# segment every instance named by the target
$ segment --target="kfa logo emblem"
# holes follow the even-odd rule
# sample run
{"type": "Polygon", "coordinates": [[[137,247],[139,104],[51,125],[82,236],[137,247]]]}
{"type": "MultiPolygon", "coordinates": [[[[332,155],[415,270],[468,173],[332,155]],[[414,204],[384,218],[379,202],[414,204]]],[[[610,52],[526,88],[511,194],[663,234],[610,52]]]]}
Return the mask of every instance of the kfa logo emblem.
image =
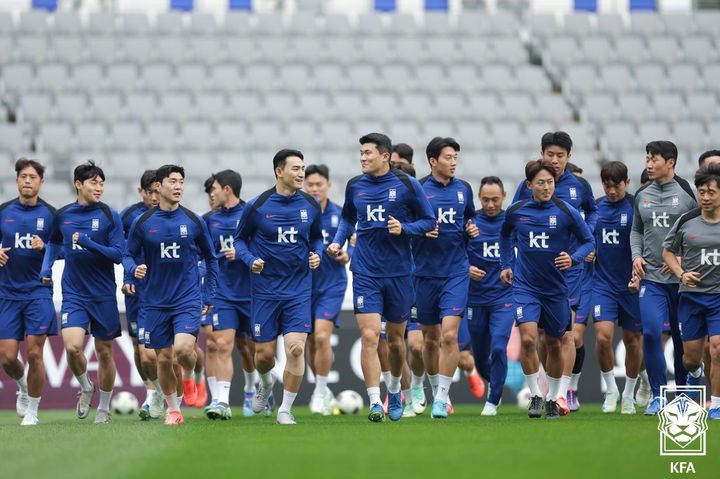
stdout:
{"type": "Polygon", "coordinates": [[[184,238],[188,236],[188,230],[187,225],[180,225],[179,232],[180,230],[180,235],[183,239],[184,238]]]}
{"type": "Polygon", "coordinates": [[[254,326],[254,335],[257,337],[261,335],[261,325],[257,323],[254,326]]]}
{"type": "Polygon", "coordinates": [[[360,295],[361,296],[357,296],[356,303],[356,307],[359,309],[363,309],[364,307],[364,296],[360,295]]]}
{"type": "Polygon", "coordinates": [[[417,320],[418,315],[417,314],[417,309],[416,307],[412,307],[411,310],[411,319],[417,320]]]}
{"type": "Polygon", "coordinates": [[[460,191],[458,191],[457,194],[458,201],[461,205],[464,204],[464,193],[460,191]]]}
{"type": "Polygon", "coordinates": [[[457,212],[452,208],[445,210],[442,208],[438,208],[438,218],[437,222],[447,224],[455,224],[455,216],[457,212]]]}
{"type": "Polygon", "coordinates": [[[282,227],[278,227],[277,230],[278,234],[277,243],[293,244],[297,244],[297,238],[298,230],[293,227],[289,229],[283,229],[282,227]]]}
{"type": "Polygon", "coordinates": [[[516,319],[521,320],[519,319],[523,319],[523,310],[522,306],[518,306],[516,309],[516,319]]]}
{"type": "Polygon", "coordinates": [[[304,223],[308,221],[308,214],[306,209],[302,209],[300,210],[300,214],[301,222],[303,222],[304,223]]]}
{"type": "Polygon", "coordinates": [[[650,208],[652,205],[652,203],[650,199],[646,198],[644,199],[643,200],[643,208],[650,208]]]}
{"type": "Polygon", "coordinates": [[[679,200],[678,196],[673,196],[671,200],[671,205],[674,209],[675,208],[679,206],[679,200]]]}
{"type": "Polygon", "coordinates": [[[36,225],[36,230],[41,231],[45,230],[44,229],[44,218],[37,218],[36,225]]]}
{"type": "Polygon", "coordinates": [[[622,213],[620,218],[620,222],[621,226],[627,226],[628,222],[628,217],[627,213],[622,213]]]}
{"type": "Polygon", "coordinates": [[[599,304],[594,306],[594,315],[595,319],[599,318],[601,315],[601,304],[600,306],[599,304]]]}
{"type": "Polygon", "coordinates": [[[386,210],[382,205],[380,205],[374,208],[370,205],[367,205],[366,208],[367,221],[385,221],[385,218],[383,214],[386,210]]]}
{"type": "Polygon", "coordinates": [[[332,215],[331,218],[331,227],[336,228],[334,227],[338,227],[339,223],[339,219],[338,215],[332,215]]]}
{"type": "Polygon", "coordinates": [[[705,405],[705,386],[661,386],[660,399],[664,405],[658,414],[659,420],[658,429],[660,433],[660,456],[706,456],[706,435],[708,427],[707,422],[708,413],[701,405],[705,405]],[[668,392],[674,393],[675,397],[672,401],[667,402],[667,396],[668,392]],[[698,403],[692,398],[698,398],[698,403]]]}
{"type": "Polygon", "coordinates": [[[397,197],[397,193],[395,188],[391,188],[390,190],[389,188],[389,201],[395,201],[397,197]]]}
{"type": "Polygon", "coordinates": [[[574,200],[577,199],[577,192],[575,187],[571,187],[570,186],[569,191],[570,198],[574,200]]]}
{"type": "Polygon", "coordinates": [[[467,317],[468,321],[472,321],[473,317],[473,309],[472,307],[468,307],[467,310],[467,317]]]}
{"type": "Polygon", "coordinates": [[[99,231],[99,219],[95,218],[96,219],[92,219],[91,225],[91,229],[94,233],[95,232],[99,231]]]}
{"type": "Polygon", "coordinates": [[[557,217],[554,215],[550,215],[549,218],[549,225],[551,228],[557,226],[557,217]]]}

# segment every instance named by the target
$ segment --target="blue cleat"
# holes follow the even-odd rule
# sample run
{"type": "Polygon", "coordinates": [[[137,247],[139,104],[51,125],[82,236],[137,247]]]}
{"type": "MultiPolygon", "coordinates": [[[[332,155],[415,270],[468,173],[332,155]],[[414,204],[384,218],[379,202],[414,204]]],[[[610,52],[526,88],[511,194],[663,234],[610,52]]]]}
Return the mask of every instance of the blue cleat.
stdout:
{"type": "Polygon", "coordinates": [[[138,414],[139,418],[143,421],[148,421],[151,419],[150,412],[150,405],[148,404],[143,404],[141,408],[138,410],[138,414]]]}
{"type": "Polygon", "coordinates": [[[712,420],[720,420],[720,407],[716,407],[718,408],[713,408],[708,411],[708,417],[712,420]]]}
{"type": "Polygon", "coordinates": [[[252,401],[255,396],[255,391],[245,391],[244,396],[243,412],[243,416],[248,417],[254,416],[255,413],[252,409],[252,401]]]}
{"type": "Polygon", "coordinates": [[[401,419],[403,411],[402,395],[400,391],[399,393],[389,393],[388,395],[389,399],[388,404],[388,414],[389,418],[393,421],[397,421],[401,419]]]}
{"type": "Polygon", "coordinates": [[[447,406],[445,402],[435,399],[433,402],[431,410],[431,418],[436,419],[446,419],[448,416],[447,406]]]}
{"type": "Polygon", "coordinates": [[[368,419],[372,422],[382,422],[384,418],[384,410],[382,404],[378,403],[371,404],[369,415],[368,413],[368,419]]]}
{"type": "Polygon", "coordinates": [[[661,408],[662,408],[661,399],[660,397],[654,397],[644,412],[644,415],[657,415],[661,408]]]}

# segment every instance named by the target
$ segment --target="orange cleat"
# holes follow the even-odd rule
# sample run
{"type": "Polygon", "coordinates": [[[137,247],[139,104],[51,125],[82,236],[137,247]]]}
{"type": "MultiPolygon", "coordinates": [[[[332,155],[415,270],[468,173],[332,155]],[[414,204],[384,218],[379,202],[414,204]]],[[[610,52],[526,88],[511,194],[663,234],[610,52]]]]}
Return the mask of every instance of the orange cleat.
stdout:
{"type": "Polygon", "coordinates": [[[207,403],[208,395],[205,381],[200,382],[196,384],[197,395],[194,406],[198,408],[203,408],[207,403]]]}
{"type": "Polygon", "coordinates": [[[194,406],[197,398],[197,393],[196,384],[194,379],[183,379],[184,395],[185,403],[189,406],[194,406]]]}
{"type": "Polygon", "coordinates": [[[184,424],[184,418],[181,412],[179,411],[169,411],[166,416],[165,425],[179,425],[184,424]]]}
{"type": "Polygon", "coordinates": [[[566,398],[564,397],[557,397],[556,402],[557,410],[560,416],[565,416],[569,414],[570,410],[567,404],[566,398]]]}
{"type": "Polygon", "coordinates": [[[481,399],[485,394],[486,388],[485,384],[476,369],[473,369],[472,374],[466,377],[473,395],[476,399],[481,399]]]}
{"type": "Polygon", "coordinates": [[[447,412],[449,415],[453,415],[455,414],[455,410],[451,402],[449,396],[446,404],[446,408],[447,412]]]}

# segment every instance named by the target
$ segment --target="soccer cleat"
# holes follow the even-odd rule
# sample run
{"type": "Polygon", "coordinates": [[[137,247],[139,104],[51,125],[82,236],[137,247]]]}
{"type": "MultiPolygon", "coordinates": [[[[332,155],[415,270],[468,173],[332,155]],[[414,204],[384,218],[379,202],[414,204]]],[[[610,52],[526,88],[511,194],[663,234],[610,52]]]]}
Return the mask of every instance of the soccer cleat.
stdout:
{"type": "Polygon", "coordinates": [[[151,419],[157,419],[163,416],[164,408],[164,397],[162,392],[156,392],[154,398],[151,402],[149,411],[151,419]]]}
{"type": "Polygon", "coordinates": [[[228,420],[232,419],[232,412],[229,406],[223,403],[218,402],[208,409],[207,415],[209,419],[214,420],[218,419],[221,420],[228,420]]]}
{"type": "Polygon", "coordinates": [[[16,411],[19,417],[23,417],[24,418],[27,412],[29,400],[28,394],[17,390],[16,394],[17,398],[16,399],[16,411]]]}
{"type": "Polygon", "coordinates": [[[210,418],[208,414],[211,409],[218,405],[218,401],[217,399],[213,399],[210,404],[209,404],[203,408],[204,410],[204,414],[209,418],[210,418]]]}
{"type": "Polygon", "coordinates": [[[570,409],[569,408],[565,397],[558,397],[554,402],[556,405],[558,414],[561,416],[565,416],[569,414],[570,413],[570,409]]]}
{"type": "Polygon", "coordinates": [[[369,421],[374,422],[382,422],[385,416],[384,411],[383,405],[379,403],[375,403],[370,406],[370,410],[368,416],[369,421]]]}
{"type": "Polygon", "coordinates": [[[691,375],[689,371],[686,376],[686,385],[691,386],[697,386],[701,385],[703,375],[702,371],[700,376],[696,378],[691,375]]]}
{"type": "Polygon", "coordinates": [[[609,391],[605,393],[605,397],[602,406],[602,412],[607,414],[608,413],[612,413],[616,412],[617,408],[617,404],[619,399],[619,393],[616,389],[615,391],[609,391]]]}
{"type": "Polygon", "coordinates": [[[259,385],[255,396],[252,401],[252,408],[253,412],[258,413],[263,411],[268,404],[275,381],[273,377],[273,383],[268,387],[263,386],[261,382],[259,385]]]}
{"type": "Polygon", "coordinates": [[[567,403],[569,408],[571,412],[575,412],[580,410],[580,404],[578,398],[577,391],[575,390],[568,389],[567,398],[567,403]]]}
{"type": "Polygon", "coordinates": [[[470,376],[466,376],[471,392],[476,399],[481,399],[485,395],[486,389],[485,384],[482,379],[479,375],[476,369],[474,369],[470,376]]]}
{"type": "Polygon", "coordinates": [[[446,419],[448,416],[447,404],[445,402],[435,399],[433,402],[431,410],[431,418],[436,419],[446,419]]]}
{"type": "Polygon", "coordinates": [[[481,416],[496,416],[497,414],[497,410],[498,406],[488,401],[485,404],[481,413],[481,416]]]}
{"type": "Polygon", "coordinates": [[[448,400],[446,404],[446,408],[447,412],[449,415],[453,415],[455,414],[455,410],[453,406],[449,397],[448,396],[448,400]]]}
{"type": "Polygon", "coordinates": [[[96,389],[94,385],[92,385],[92,389],[89,391],[85,391],[81,390],[78,394],[78,401],[76,407],[76,414],[79,419],[85,419],[89,414],[90,409],[92,406],[92,400],[96,389]]]}
{"type": "Polygon", "coordinates": [[[651,388],[649,383],[643,379],[644,375],[640,375],[640,385],[637,392],[635,396],[635,403],[640,407],[647,407],[653,397],[651,388]]]}
{"type": "Polygon", "coordinates": [[[540,418],[542,415],[543,398],[539,396],[534,396],[530,398],[530,403],[528,409],[528,416],[531,418],[540,418]]]}
{"type": "Polygon", "coordinates": [[[644,415],[656,415],[660,410],[662,406],[661,403],[661,399],[660,397],[656,397],[654,398],[653,398],[648,407],[644,410],[644,415]]]}
{"type": "Polygon", "coordinates": [[[178,410],[176,411],[168,411],[166,415],[165,421],[165,425],[179,425],[184,424],[184,418],[181,412],[178,410]]]}
{"type": "Polygon", "coordinates": [[[207,384],[203,381],[199,383],[196,383],[196,389],[197,393],[195,401],[195,407],[199,408],[203,408],[207,404],[208,396],[206,385],[207,384]]]}
{"type": "Polygon", "coordinates": [[[310,405],[309,406],[311,414],[325,415],[326,410],[325,405],[325,393],[316,394],[318,393],[313,393],[311,397],[310,405]]]}
{"type": "Polygon", "coordinates": [[[244,395],[243,412],[243,416],[247,417],[251,417],[255,414],[252,408],[252,402],[255,395],[255,391],[245,391],[244,395]]]}
{"type": "Polygon", "coordinates": [[[37,425],[39,422],[37,415],[27,412],[29,413],[26,413],[22,420],[20,425],[23,426],[30,426],[37,425]]]}
{"type": "Polygon", "coordinates": [[[426,408],[427,404],[423,386],[419,385],[411,389],[412,401],[412,407],[415,414],[423,414],[426,408]]]}
{"type": "Polygon", "coordinates": [[[385,398],[383,404],[383,408],[384,414],[388,415],[389,399],[389,393],[385,398]]]}
{"type": "Polygon", "coordinates": [[[716,407],[718,408],[713,408],[709,409],[708,414],[709,419],[714,420],[720,420],[720,407],[716,407]]]}
{"type": "Polygon", "coordinates": [[[324,405],[325,409],[323,413],[324,416],[328,416],[332,415],[332,409],[335,399],[335,397],[330,388],[326,387],[324,397],[324,405]]]}
{"type": "Polygon", "coordinates": [[[150,412],[150,405],[146,403],[145,402],[138,410],[138,415],[142,422],[143,421],[148,421],[151,419],[150,412]]]}
{"type": "Polygon", "coordinates": [[[275,403],[274,394],[271,392],[270,396],[268,397],[268,401],[263,411],[263,415],[268,418],[274,411],[275,403]]]}
{"type": "Polygon", "coordinates": [[[629,415],[636,414],[635,404],[632,397],[627,398],[623,397],[621,403],[621,414],[625,415],[629,415]]]}
{"type": "Polygon", "coordinates": [[[108,411],[102,410],[97,410],[96,416],[95,419],[94,424],[109,424],[112,422],[111,415],[108,411]]]}
{"type": "Polygon", "coordinates": [[[401,391],[397,393],[388,393],[389,400],[388,401],[388,417],[393,421],[397,421],[401,419],[403,412],[403,404],[401,391]]]}
{"type": "Polygon", "coordinates": [[[417,415],[413,409],[412,403],[406,403],[404,407],[402,416],[403,418],[407,418],[416,417],[417,415]]]}
{"type": "Polygon", "coordinates": [[[296,422],[294,417],[290,411],[279,411],[276,418],[276,423],[280,425],[295,425],[296,422]]]}
{"type": "Polygon", "coordinates": [[[197,399],[197,391],[196,384],[194,379],[182,379],[184,393],[183,395],[185,399],[185,404],[189,406],[194,406],[197,399]]]}
{"type": "Polygon", "coordinates": [[[545,402],[545,419],[558,419],[561,414],[559,411],[559,404],[555,401],[549,400],[545,402]]]}

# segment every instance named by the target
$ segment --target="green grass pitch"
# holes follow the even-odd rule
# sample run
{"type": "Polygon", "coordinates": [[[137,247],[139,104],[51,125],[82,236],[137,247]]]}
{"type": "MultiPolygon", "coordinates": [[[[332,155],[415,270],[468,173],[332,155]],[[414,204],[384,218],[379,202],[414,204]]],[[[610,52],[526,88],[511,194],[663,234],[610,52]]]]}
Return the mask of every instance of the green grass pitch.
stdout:
{"type": "Polygon", "coordinates": [[[0,477],[8,479],[52,478],[93,479],[130,478],[178,479],[183,478],[315,478],[434,478],[600,478],[610,479],[677,477],[670,472],[670,461],[692,461],[696,472],[693,477],[720,478],[720,421],[710,422],[707,437],[707,456],[687,458],[660,457],[656,417],[605,415],[599,412],[599,405],[584,405],[581,411],[555,421],[531,420],[514,405],[505,405],[496,418],[479,417],[479,405],[458,406],[456,414],[446,421],[430,420],[427,415],[379,424],[369,423],[365,416],[312,417],[305,406],[296,410],[297,427],[276,426],[273,417],[240,417],[241,407],[235,407],[236,418],[226,422],[210,422],[196,409],[184,409],[186,424],[180,427],[166,427],[159,421],[141,422],[134,417],[114,417],[111,426],[93,426],[94,411],[85,421],[76,419],[73,411],[40,411],[41,424],[33,428],[21,428],[13,411],[0,411],[0,477]]]}

